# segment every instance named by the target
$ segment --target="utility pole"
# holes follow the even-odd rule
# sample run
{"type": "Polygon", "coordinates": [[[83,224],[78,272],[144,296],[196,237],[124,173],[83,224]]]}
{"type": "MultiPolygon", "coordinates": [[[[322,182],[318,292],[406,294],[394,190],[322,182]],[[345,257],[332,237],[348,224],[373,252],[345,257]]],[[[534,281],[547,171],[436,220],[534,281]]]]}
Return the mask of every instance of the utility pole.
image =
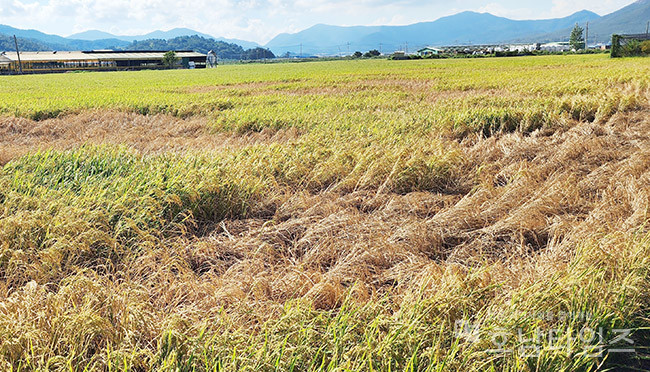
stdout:
{"type": "Polygon", "coordinates": [[[585,45],[585,50],[588,50],[588,46],[589,30],[589,22],[586,23],[586,28],[585,45]]]}
{"type": "Polygon", "coordinates": [[[350,53],[350,42],[347,42],[347,54],[349,57],[350,53]]]}
{"type": "Polygon", "coordinates": [[[379,45],[380,49],[379,47],[380,54],[383,54],[383,49],[382,51],[383,47],[383,45],[381,42],[379,45]]]}
{"type": "Polygon", "coordinates": [[[20,55],[19,49],[16,36],[14,34],[14,39],[15,45],[18,61],[19,71],[21,75],[23,73],[22,69],[22,65],[20,55]]]}
{"type": "Polygon", "coordinates": [[[648,36],[650,29],[650,21],[647,22],[646,31],[646,36],[648,36]]]}
{"type": "Polygon", "coordinates": [[[303,50],[303,45],[301,42],[300,47],[300,58],[302,58],[303,50]]]}
{"type": "Polygon", "coordinates": [[[407,55],[408,53],[408,42],[406,42],[405,46],[406,46],[405,50],[406,49],[405,51],[407,55]]]}

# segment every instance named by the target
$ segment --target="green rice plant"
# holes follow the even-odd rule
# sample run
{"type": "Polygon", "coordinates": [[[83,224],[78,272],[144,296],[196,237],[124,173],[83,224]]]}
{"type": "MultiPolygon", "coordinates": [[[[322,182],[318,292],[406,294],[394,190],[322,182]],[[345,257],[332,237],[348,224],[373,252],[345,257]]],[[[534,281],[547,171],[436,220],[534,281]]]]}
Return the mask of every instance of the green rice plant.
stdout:
{"type": "Polygon", "coordinates": [[[650,67],[641,59],[613,60],[599,54],[488,59],[395,61],[377,60],[223,66],[214,70],[157,71],[0,77],[0,370],[81,371],[588,371],[642,366],[647,355],[649,302],[648,169],[650,149],[646,134],[650,67]],[[628,329],[636,353],[615,353],[611,344],[620,329],[628,329]],[[602,330],[602,340],[589,345],[574,336],[585,329],[602,330]],[[495,352],[495,337],[507,332],[497,345],[508,352],[495,352]],[[465,325],[475,327],[476,333],[463,334],[465,325]],[[529,354],[532,339],[537,354],[529,354]]]}

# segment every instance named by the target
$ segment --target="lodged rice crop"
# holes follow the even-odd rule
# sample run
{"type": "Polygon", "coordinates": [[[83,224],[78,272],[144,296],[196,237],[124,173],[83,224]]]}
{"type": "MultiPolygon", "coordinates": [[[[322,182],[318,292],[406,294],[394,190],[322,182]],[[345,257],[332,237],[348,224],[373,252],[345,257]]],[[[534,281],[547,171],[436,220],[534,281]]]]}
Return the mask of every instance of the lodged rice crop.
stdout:
{"type": "Polygon", "coordinates": [[[354,61],[222,66],[214,70],[154,71],[2,77],[0,81],[0,367],[6,370],[314,371],[591,370],[620,367],[647,368],[650,268],[650,116],[650,66],[644,58],[614,60],[598,55],[462,60],[354,61]],[[630,332],[621,347],[620,330],[630,332]],[[587,340],[586,331],[601,332],[587,340]]]}

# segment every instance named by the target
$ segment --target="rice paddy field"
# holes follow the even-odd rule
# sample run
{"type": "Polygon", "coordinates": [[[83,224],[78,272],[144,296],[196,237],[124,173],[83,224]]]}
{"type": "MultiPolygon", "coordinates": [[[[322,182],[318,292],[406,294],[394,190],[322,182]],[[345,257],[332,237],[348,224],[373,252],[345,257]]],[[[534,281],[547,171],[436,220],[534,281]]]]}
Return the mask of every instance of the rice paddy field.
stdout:
{"type": "Polygon", "coordinates": [[[650,370],[650,61],[646,58],[611,59],[603,54],[483,59],[396,61],[379,60],[221,66],[217,69],[16,76],[0,77],[0,371],[573,371],[650,370]]]}

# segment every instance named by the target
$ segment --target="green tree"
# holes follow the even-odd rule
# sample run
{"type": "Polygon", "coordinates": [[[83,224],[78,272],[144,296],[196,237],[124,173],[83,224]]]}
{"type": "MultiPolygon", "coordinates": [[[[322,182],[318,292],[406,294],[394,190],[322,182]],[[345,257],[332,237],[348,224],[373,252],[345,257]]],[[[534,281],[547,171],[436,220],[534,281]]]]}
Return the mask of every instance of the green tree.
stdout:
{"type": "Polygon", "coordinates": [[[126,50],[159,50],[163,51],[168,50],[191,50],[202,53],[207,53],[211,50],[218,54],[220,59],[227,59],[231,60],[240,59],[245,50],[239,45],[193,35],[194,36],[182,36],[167,40],[159,39],[152,39],[136,41],[121,49],[126,50]]]}
{"type": "Polygon", "coordinates": [[[354,58],[360,58],[364,55],[359,51],[356,51],[353,55],[354,58]]]}
{"type": "Polygon", "coordinates": [[[641,49],[642,53],[646,55],[650,55],[650,40],[646,40],[641,43],[641,49]]]}
{"type": "Polygon", "coordinates": [[[173,68],[176,63],[178,59],[175,52],[173,51],[167,51],[163,56],[162,62],[165,67],[169,68],[173,68]]]}
{"type": "Polygon", "coordinates": [[[576,24],[571,33],[569,42],[573,49],[577,51],[577,50],[584,49],[585,47],[584,33],[584,29],[581,27],[576,23],[576,24]]]}
{"type": "Polygon", "coordinates": [[[621,47],[623,56],[628,57],[639,56],[643,54],[642,47],[642,45],[640,41],[633,39],[629,40],[621,47]]]}
{"type": "MultiPolygon", "coordinates": [[[[34,40],[30,39],[26,39],[18,37],[17,40],[20,51],[45,51],[53,49],[44,43],[34,40]]],[[[0,34],[0,51],[15,51],[15,46],[13,38],[7,35],[0,34]]]]}
{"type": "Polygon", "coordinates": [[[265,49],[260,47],[256,47],[258,48],[249,49],[243,52],[241,59],[246,60],[272,59],[276,58],[274,54],[269,49],[265,49]]]}

